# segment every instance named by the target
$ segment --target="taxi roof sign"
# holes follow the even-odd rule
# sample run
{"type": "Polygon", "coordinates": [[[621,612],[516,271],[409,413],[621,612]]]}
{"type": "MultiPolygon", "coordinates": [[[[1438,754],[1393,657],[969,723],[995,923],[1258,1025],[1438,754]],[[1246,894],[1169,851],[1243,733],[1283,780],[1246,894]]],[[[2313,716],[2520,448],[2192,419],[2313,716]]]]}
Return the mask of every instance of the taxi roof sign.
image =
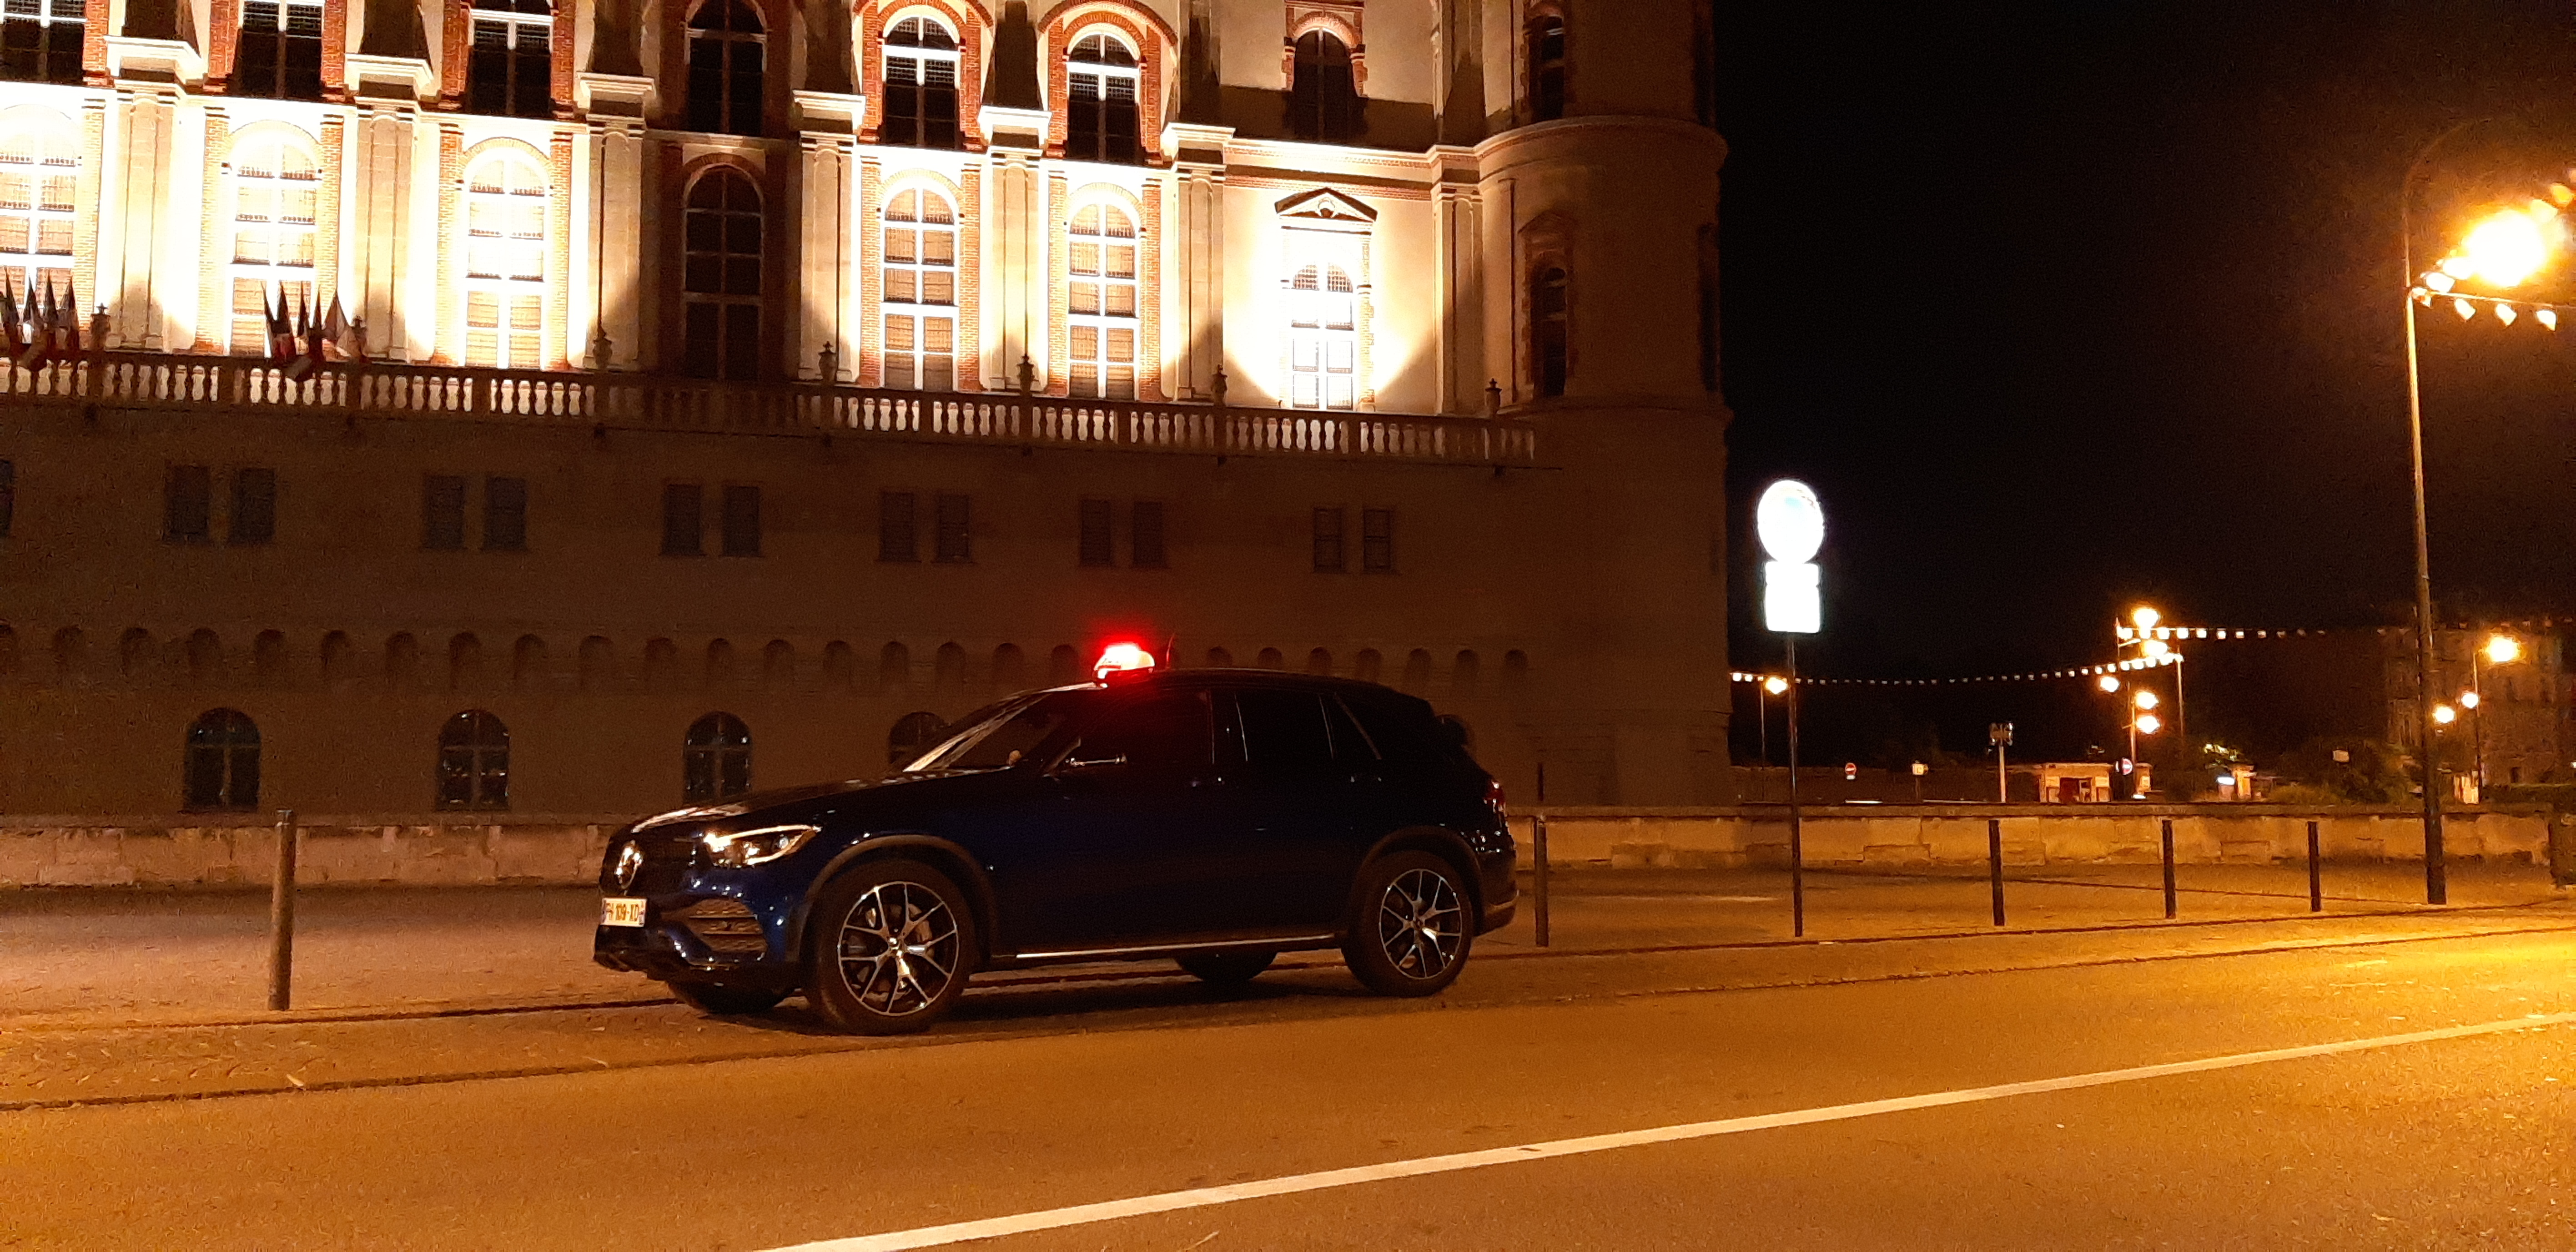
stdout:
{"type": "Polygon", "coordinates": [[[1131,642],[1108,644],[1093,667],[1096,680],[1104,682],[1121,673],[1139,673],[1153,669],[1157,663],[1156,658],[1139,645],[1131,642]]]}

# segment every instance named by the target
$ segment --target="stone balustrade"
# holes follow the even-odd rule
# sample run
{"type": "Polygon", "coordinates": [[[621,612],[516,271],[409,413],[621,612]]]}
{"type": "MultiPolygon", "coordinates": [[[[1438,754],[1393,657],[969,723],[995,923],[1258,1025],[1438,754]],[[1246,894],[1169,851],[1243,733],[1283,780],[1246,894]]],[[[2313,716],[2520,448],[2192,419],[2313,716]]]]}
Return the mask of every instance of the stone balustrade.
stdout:
{"type": "Polygon", "coordinates": [[[991,393],[937,393],[867,389],[812,383],[740,383],[636,374],[513,370],[378,363],[330,363],[299,379],[264,358],[108,351],[28,370],[0,363],[0,399],[147,410],[210,407],[326,411],[356,419],[440,419],[679,431],[823,434],[1011,446],[1070,447],[1220,456],[1291,456],[1490,465],[1532,465],[1538,456],[1534,428],[1517,421],[1367,413],[1341,413],[991,393]]]}

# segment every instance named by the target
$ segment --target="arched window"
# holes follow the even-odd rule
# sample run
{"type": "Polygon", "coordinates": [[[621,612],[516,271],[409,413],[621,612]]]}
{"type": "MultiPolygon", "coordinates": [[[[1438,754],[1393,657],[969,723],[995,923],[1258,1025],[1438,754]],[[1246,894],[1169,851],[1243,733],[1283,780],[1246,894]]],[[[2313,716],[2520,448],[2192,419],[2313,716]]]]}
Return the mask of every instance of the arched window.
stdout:
{"type": "Polygon", "coordinates": [[[543,312],[546,301],[547,178],[534,162],[517,153],[501,152],[477,161],[467,181],[466,316],[466,364],[474,366],[533,369],[542,367],[543,312]]]}
{"type": "Polygon", "coordinates": [[[754,379],[759,372],[763,267],[763,207],[760,192],[747,176],[727,166],[709,170],[689,191],[685,212],[684,306],[685,318],[684,370],[693,378],[754,379]]]}
{"type": "Polygon", "coordinates": [[[955,389],[956,215],[948,201],[936,191],[909,189],[899,192],[887,207],[883,232],[883,335],[884,387],[948,392],[955,389]]]}
{"type": "Polygon", "coordinates": [[[878,134],[884,143],[935,148],[959,147],[958,94],[959,53],[956,38],[943,26],[925,17],[910,17],[898,23],[885,37],[884,117],[878,134]]]}
{"type": "Polygon", "coordinates": [[[508,730],[499,718],[483,710],[471,710],[451,716],[440,731],[437,776],[436,807],[448,810],[507,810],[510,768],[508,730]]]}
{"type": "Polygon", "coordinates": [[[260,736],[252,719],[238,711],[223,707],[200,714],[188,729],[184,765],[184,808],[194,811],[246,811],[258,808],[260,779],[260,736]]]}
{"type": "Polygon", "coordinates": [[[473,0],[466,108],[471,112],[526,117],[549,117],[552,113],[552,61],[553,15],[549,0],[473,0]]]}
{"type": "Polygon", "coordinates": [[[1399,689],[1419,696],[1428,690],[1432,663],[1431,654],[1426,650],[1417,648],[1408,653],[1399,681],[1399,689]]]}
{"type": "Polygon", "coordinates": [[[1206,655],[1206,665],[1210,668],[1232,668],[1236,664],[1229,649],[1220,646],[1210,648],[1206,655]]]}
{"type": "Polygon", "coordinates": [[[889,731],[888,740],[889,762],[898,766],[907,762],[937,742],[943,723],[933,714],[923,711],[908,714],[897,720],[889,731]]]}
{"type": "Polygon", "coordinates": [[[522,690],[541,689],[549,679],[549,664],[548,651],[542,639],[534,635],[523,635],[515,643],[513,652],[512,687],[522,690]]]}
{"type": "Polygon", "coordinates": [[[1081,682],[1087,677],[1081,657],[1071,645],[1058,645],[1050,651],[1048,666],[1048,682],[1050,686],[1063,686],[1081,682]]]}
{"type": "Polygon", "coordinates": [[[244,355],[269,355],[269,312],[273,306],[291,317],[299,307],[318,317],[321,311],[313,309],[319,168],[311,152],[303,145],[281,138],[256,137],[236,148],[233,161],[233,243],[230,351],[244,355]]]}
{"type": "Polygon", "coordinates": [[[1376,649],[1363,649],[1355,658],[1353,677],[1364,682],[1375,683],[1380,681],[1383,663],[1381,655],[1376,649]]]}
{"type": "Polygon", "coordinates": [[[1077,397],[1133,399],[1137,396],[1136,365],[1140,324],[1138,314],[1138,250],[1136,224],[1120,206],[1094,203],[1077,212],[1070,227],[1067,265],[1069,366],[1068,394],[1077,397]]]}
{"type": "Polygon", "coordinates": [[[1566,391],[1569,363],[1568,306],[1568,278],[1565,269],[1548,264],[1534,273],[1531,284],[1531,342],[1532,380],[1537,394],[1543,397],[1562,396],[1566,391]]]}
{"type": "Polygon", "coordinates": [[[1545,121],[1564,117],[1567,98],[1567,42],[1565,21],[1556,15],[1541,15],[1527,25],[1525,50],[1526,74],[1525,101],[1532,121],[1545,121]]]}
{"type": "Polygon", "coordinates": [[[1481,678],[1481,663],[1479,655],[1471,649],[1458,652],[1454,658],[1452,676],[1453,697],[1461,699],[1474,699],[1480,694],[1481,678]]]}
{"type": "Polygon", "coordinates": [[[992,686],[997,694],[1009,694],[1018,692],[1026,686],[1025,661],[1022,651],[1016,644],[1004,643],[995,647],[991,662],[992,686]]]}
{"type": "Polygon", "coordinates": [[[79,156],[68,138],[36,131],[20,131],[0,137],[0,287],[21,307],[47,287],[58,288],[58,300],[74,301],[72,281],[79,156]]]}
{"type": "Polygon", "coordinates": [[[704,132],[757,136],[762,133],[765,28],[753,6],[741,0],[706,0],[689,21],[686,129],[704,132]]]}
{"type": "Polygon", "coordinates": [[[230,89],[235,94],[286,99],[321,100],[323,92],[321,73],[325,6],[318,0],[247,0],[242,6],[242,23],[236,49],[230,89]]]}
{"type": "Polygon", "coordinates": [[[952,641],[941,645],[934,655],[934,693],[943,698],[954,698],[963,692],[966,682],[967,658],[962,646],[952,641]]]}
{"type": "Polygon", "coordinates": [[[907,646],[899,641],[890,641],[881,649],[878,682],[880,691],[891,693],[907,691],[911,683],[911,662],[907,646]]]}
{"type": "Polygon", "coordinates": [[[782,639],[773,639],[763,648],[761,681],[765,687],[786,688],[795,684],[797,667],[794,646],[782,639]]]}
{"type": "Polygon", "coordinates": [[[1352,409],[1356,401],[1356,297],[1351,279],[1341,267],[1328,265],[1307,265],[1291,279],[1290,330],[1291,404],[1298,408],[1352,409]]]}
{"type": "Polygon", "coordinates": [[[1278,648],[1264,647],[1257,653],[1254,664],[1257,669],[1276,670],[1284,668],[1284,657],[1278,648]]]}
{"type": "Polygon", "coordinates": [[[616,680],[616,665],[613,645],[606,637],[594,635],[584,639],[578,653],[578,684],[580,690],[587,692],[606,690],[616,680]]]}
{"type": "Polygon", "coordinates": [[[855,652],[846,641],[834,640],[826,646],[823,656],[822,669],[825,688],[830,691],[845,692],[854,687],[855,673],[855,652]]]}
{"type": "Polygon", "coordinates": [[[155,653],[153,640],[149,631],[139,627],[127,629],[119,642],[119,671],[121,676],[134,681],[149,678],[154,668],[155,653]]]}
{"type": "Polygon", "coordinates": [[[1322,676],[1331,676],[1333,672],[1333,659],[1329,650],[1319,647],[1311,650],[1307,659],[1305,672],[1311,675],[1322,676]]]}
{"type": "Polygon", "coordinates": [[[85,34],[85,0],[10,0],[0,21],[0,78],[79,85],[82,81],[82,51],[85,34]]]}
{"type": "Polygon", "coordinates": [[[706,803],[740,795],[750,790],[752,742],[746,724],[729,713],[716,712],[700,717],[689,727],[684,740],[683,767],[683,800],[690,803],[706,803]]]}
{"type": "Polygon", "coordinates": [[[1140,159],[1139,124],[1139,73],[1136,55],[1125,44],[1106,34],[1092,34],[1077,41],[1068,56],[1068,127],[1065,154],[1070,159],[1133,164],[1140,159]]]}
{"type": "Polygon", "coordinates": [[[1347,143],[1356,133],[1358,98],[1350,51],[1338,37],[1321,30],[1312,30],[1299,37],[1295,43],[1288,121],[1289,134],[1299,139],[1331,143],[1347,143]]]}

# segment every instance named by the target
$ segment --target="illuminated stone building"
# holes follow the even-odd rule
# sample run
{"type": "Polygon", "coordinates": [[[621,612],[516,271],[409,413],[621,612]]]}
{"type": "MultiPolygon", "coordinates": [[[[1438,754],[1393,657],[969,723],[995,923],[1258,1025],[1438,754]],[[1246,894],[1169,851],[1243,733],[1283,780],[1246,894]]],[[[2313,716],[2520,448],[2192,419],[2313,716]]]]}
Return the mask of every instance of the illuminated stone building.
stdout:
{"type": "Polygon", "coordinates": [[[1078,676],[1103,640],[1131,636],[1180,662],[1325,670],[1410,688],[1460,716],[1521,801],[1545,761],[1551,801],[1674,804],[1725,798],[1722,428],[1714,328],[1717,173],[1705,7],[1678,0],[863,0],[11,0],[0,22],[0,285],[86,313],[80,354],[0,376],[0,809],[15,815],[153,815],[293,806],[309,814],[607,814],[883,768],[892,749],[1002,692],[1078,676]],[[362,325],[309,373],[266,359],[277,306],[362,325]]]}

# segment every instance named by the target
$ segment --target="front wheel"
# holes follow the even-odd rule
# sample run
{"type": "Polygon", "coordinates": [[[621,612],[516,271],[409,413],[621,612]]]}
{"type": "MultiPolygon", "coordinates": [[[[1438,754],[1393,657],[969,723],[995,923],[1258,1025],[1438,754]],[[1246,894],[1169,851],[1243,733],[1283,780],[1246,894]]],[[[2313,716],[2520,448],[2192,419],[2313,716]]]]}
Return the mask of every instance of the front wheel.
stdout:
{"type": "Polygon", "coordinates": [[[877,1035],[919,1032],[944,1015],[966,988],[974,952],[972,921],[963,892],[945,875],[926,865],[901,859],[866,862],[830,883],[817,901],[811,935],[807,997],[830,1025],[847,1032],[877,1035]]]}
{"type": "Polygon", "coordinates": [[[1467,923],[1467,890],[1457,870],[1447,860],[1426,852],[1404,851],[1379,859],[1363,869],[1356,895],[1356,912],[1342,950],[1351,972],[1372,991],[1390,996],[1423,996],[1438,992],[1455,980],[1468,956],[1474,934],[1467,923]]]}

